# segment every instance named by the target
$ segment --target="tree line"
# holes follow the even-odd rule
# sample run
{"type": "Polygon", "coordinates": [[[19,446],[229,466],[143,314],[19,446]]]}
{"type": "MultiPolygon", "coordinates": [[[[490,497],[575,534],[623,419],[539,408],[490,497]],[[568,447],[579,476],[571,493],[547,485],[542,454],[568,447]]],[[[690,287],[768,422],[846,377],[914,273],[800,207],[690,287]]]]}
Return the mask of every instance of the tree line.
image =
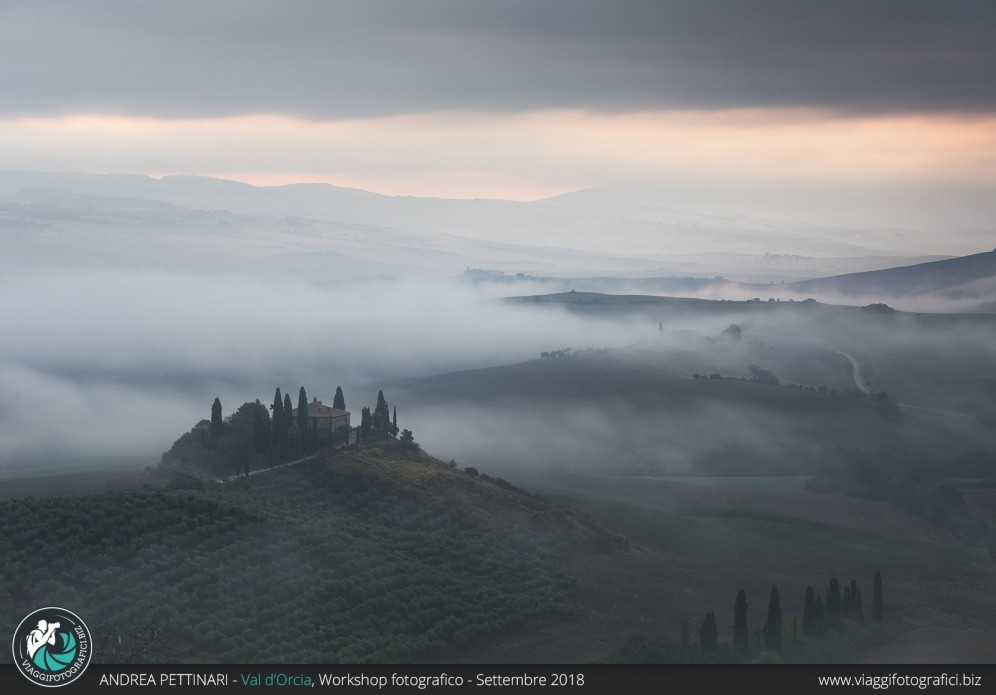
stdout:
{"type": "MultiPolygon", "coordinates": [[[[789,622],[784,614],[777,585],[772,583],[764,622],[752,631],[750,627],[747,594],[742,588],[736,594],[733,609],[733,622],[730,642],[720,643],[720,627],[714,610],[706,613],[699,626],[697,645],[691,644],[691,629],[686,618],[682,617],[680,646],[662,642],[640,635],[633,635],[618,652],[606,660],[630,663],[648,663],[780,661],[784,658],[796,661],[821,661],[820,654],[834,654],[833,642],[840,641],[853,650],[855,629],[865,628],[866,620],[863,595],[855,579],[843,586],[836,577],[832,577],[824,594],[817,593],[812,586],[807,585],[802,604],[802,624],[795,616],[789,622]]],[[[886,613],[881,572],[877,570],[874,575],[871,604],[870,623],[884,624],[886,613]]]]}
{"type": "MultiPolygon", "coordinates": [[[[845,620],[858,624],[865,624],[863,597],[855,579],[851,580],[841,593],[840,583],[836,577],[831,577],[827,591],[822,595],[817,595],[812,586],[807,586],[803,603],[802,622],[802,635],[809,637],[825,637],[840,629],[845,620]]],[[[779,654],[783,648],[783,631],[784,623],[777,584],[772,584],[766,617],[761,633],[765,650],[779,654]]],[[[732,639],[732,648],[742,657],[749,657],[751,653],[748,625],[748,605],[745,591],[740,589],[735,600],[732,639]]],[[[703,650],[715,652],[718,648],[718,633],[714,612],[708,612],[703,620],[700,630],[700,646],[703,650]]],[[[874,575],[871,617],[873,622],[883,622],[885,614],[881,573],[878,569],[874,575]]],[[[797,618],[792,618],[792,637],[797,639],[799,630],[797,618]]]]}

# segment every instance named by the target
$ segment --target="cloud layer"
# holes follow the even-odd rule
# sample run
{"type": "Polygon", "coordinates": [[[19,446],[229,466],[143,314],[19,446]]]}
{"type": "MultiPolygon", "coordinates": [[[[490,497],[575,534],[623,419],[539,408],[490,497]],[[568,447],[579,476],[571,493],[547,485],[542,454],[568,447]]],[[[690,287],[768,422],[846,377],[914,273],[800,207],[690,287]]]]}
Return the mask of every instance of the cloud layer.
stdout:
{"type": "Polygon", "coordinates": [[[711,0],[602,2],[497,0],[468,4],[457,0],[282,3],[240,2],[7,2],[0,11],[0,78],[5,93],[0,113],[22,115],[92,112],[164,117],[209,117],[278,112],[319,119],[456,110],[503,112],[560,109],[611,111],[805,106],[859,112],[992,111],[996,103],[996,87],[990,68],[996,61],[996,7],[986,2],[925,2],[898,0],[877,3],[762,0],[744,4],[711,0]]]}

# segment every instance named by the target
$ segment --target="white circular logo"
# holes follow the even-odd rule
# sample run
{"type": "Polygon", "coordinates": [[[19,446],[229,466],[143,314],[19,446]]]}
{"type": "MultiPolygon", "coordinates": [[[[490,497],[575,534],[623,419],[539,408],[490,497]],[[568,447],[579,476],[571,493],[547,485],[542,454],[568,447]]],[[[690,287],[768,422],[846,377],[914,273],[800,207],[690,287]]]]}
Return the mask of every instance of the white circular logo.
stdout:
{"type": "Polygon", "coordinates": [[[81,619],[71,611],[57,607],[47,607],[35,611],[25,617],[15,631],[12,643],[12,652],[17,669],[32,682],[45,687],[57,687],[65,685],[79,678],[88,666],[92,655],[92,644],[90,632],[81,619]]]}

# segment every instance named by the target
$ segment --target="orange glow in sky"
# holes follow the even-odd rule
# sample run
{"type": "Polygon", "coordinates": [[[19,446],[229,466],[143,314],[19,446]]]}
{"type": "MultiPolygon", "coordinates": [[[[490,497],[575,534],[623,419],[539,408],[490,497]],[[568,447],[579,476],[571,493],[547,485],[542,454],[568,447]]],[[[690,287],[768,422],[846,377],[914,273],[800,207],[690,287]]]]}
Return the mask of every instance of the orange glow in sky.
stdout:
{"type": "Polygon", "coordinates": [[[621,182],[708,181],[731,186],[747,182],[778,184],[807,183],[996,183],[996,118],[984,116],[902,116],[846,117],[813,110],[749,109],[720,111],[679,111],[609,114],[574,111],[551,111],[506,115],[452,112],[332,121],[306,120],[277,114],[210,119],[175,120],[83,114],[60,117],[0,120],[0,145],[6,169],[212,175],[258,185],[323,182],[392,194],[465,198],[534,199],[584,187],[621,182]]]}

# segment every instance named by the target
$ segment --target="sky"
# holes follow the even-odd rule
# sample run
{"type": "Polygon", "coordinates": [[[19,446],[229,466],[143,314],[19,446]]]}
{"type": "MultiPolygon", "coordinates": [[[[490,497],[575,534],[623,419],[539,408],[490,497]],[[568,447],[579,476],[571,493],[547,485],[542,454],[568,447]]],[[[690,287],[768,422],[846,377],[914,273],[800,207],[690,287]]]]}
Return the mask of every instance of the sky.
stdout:
{"type": "Polygon", "coordinates": [[[670,186],[689,183],[725,189],[857,186],[872,190],[906,186],[996,187],[996,6],[989,2],[827,2],[760,0],[750,2],[534,0],[372,0],[356,2],[239,0],[150,2],[57,0],[43,3],[8,0],[0,5],[0,156],[2,169],[218,176],[263,185],[318,181],[399,195],[530,200],[593,186],[634,183],[670,186]]]}

